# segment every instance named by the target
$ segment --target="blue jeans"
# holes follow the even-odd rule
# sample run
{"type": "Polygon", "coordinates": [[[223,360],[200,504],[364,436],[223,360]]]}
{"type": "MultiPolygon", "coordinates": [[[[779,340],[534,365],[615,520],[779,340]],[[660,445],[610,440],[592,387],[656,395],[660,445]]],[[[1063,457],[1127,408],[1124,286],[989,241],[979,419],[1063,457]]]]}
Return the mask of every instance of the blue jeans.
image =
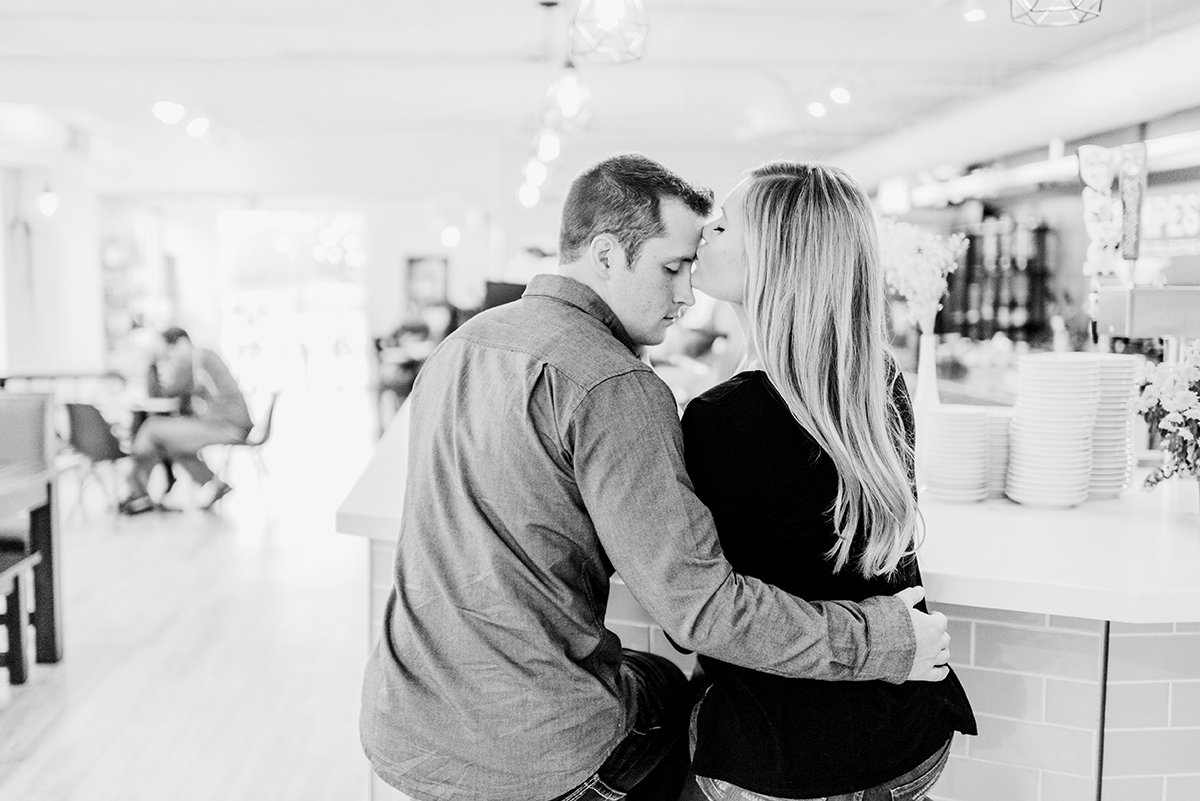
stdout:
{"type": "Polygon", "coordinates": [[[949,754],[950,740],[944,747],[910,771],[892,780],[868,789],[816,799],[781,799],[752,792],[726,782],[698,776],[696,782],[709,801],[922,801],[943,771],[949,754]]]}
{"type": "Polygon", "coordinates": [[[696,695],[694,688],[679,668],[665,658],[652,654],[624,649],[624,670],[632,676],[637,694],[637,702],[632,729],[594,774],[579,786],[553,801],[677,801],[687,776],[689,763],[687,730],[691,707],[696,695]]]}

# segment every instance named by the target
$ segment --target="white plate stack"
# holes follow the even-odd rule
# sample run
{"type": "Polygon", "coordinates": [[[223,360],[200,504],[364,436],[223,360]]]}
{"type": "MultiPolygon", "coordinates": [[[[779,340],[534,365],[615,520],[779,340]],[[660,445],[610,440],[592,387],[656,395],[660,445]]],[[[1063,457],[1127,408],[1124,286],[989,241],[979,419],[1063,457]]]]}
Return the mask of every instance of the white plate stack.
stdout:
{"type": "Polygon", "coordinates": [[[1015,410],[1010,407],[987,408],[989,442],[988,451],[987,494],[989,498],[1004,498],[1009,458],[1010,426],[1015,410]]]}
{"type": "Polygon", "coordinates": [[[1097,415],[1092,437],[1092,466],[1088,495],[1089,499],[1115,499],[1129,484],[1133,460],[1131,441],[1131,426],[1138,368],[1142,357],[1122,354],[1099,354],[1099,384],[1100,392],[1097,415]]]}
{"type": "Polygon", "coordinates": [[[988,444],[989,440],[987,409],[977,406],[945,404],[930,407],[923,419],[927,430],[917,436],[928,436],[927,448],[928,468],[925,472],[926,484],[925,490],[934,497],[941,500],[963,502],[981,501],[987,497],[988,444]]]}
{"type": "Polygon", "coordinates": [[[1011,499],[1021,504],[1046,508],[1067,508],[1078,504],[1088,497],[1092,460],[1092,436],[1100,396],[1099,359],[1096,353],[1040,353],[1022,356],[1018,366],[1018,396],[1010,429],[1009,462],[1005,493],[1011,499]]]}

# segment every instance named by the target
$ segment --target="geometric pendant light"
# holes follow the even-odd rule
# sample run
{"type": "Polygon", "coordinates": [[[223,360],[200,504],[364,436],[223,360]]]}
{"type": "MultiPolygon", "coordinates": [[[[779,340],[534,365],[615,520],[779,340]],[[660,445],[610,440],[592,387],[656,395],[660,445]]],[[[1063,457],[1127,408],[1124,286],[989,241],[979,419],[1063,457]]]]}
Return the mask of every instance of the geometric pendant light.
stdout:
{"type": "Polygon", "coordinates": [[[1078,25],[1096,18],[1100,15],[1102,0],[1011,0],[1011,14],[1013,21],[1035,27],[1049,27],[1078,25]]]}

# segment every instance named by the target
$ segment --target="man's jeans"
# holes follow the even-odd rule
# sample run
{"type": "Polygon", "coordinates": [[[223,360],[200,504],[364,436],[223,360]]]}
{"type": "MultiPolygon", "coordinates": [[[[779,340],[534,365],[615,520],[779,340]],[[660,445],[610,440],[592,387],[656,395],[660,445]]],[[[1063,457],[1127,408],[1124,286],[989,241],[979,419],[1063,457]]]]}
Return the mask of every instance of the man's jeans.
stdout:
{"type": "Polygon", "coordinates": [[[682,671],[667,659],[657,655],[625,649],[624,653],[625,665],[632,674],[637,688],[637,705],[633,728],[594,774],[579,786],[553,801],[677,801],[687,775],[689,764],[687,729],[691,709],[696,693],[682,671]]]}

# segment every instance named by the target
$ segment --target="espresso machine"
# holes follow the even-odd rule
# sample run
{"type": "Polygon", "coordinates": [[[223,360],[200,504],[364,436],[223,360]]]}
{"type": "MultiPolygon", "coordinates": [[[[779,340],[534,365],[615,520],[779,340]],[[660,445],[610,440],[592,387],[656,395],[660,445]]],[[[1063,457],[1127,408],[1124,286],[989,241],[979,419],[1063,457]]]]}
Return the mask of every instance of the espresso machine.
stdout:
{"type": "Polygon", "coordinates": [[[1130,280],[1116,277],[1122,272],[1127,276],[1133,275],[1132,264],[1138,258],[1143,199],[1146,186],[1146,148],[1144,142],[1113,149],[1087,145],[1079,147],[1080,176],[1084,183],[1085,218],[1092,241],[1086,270],[1092,274],[1091,312],[1093,343],[1101,337],[1116,337],[1164,340],[1164,362],[1179,360],[1181,342],[1200,338],[1200,286],[1134,286],[1130,280]],[[1124,271],[1110,269],[1122,259],[1127,267],[1124,271]],[[1113,198],[1112,189],[1115,182],[1119,188],[1119,200],[1113,198]]]}
{"type": "Polygon", "coordinates": [[[1164,361],[1176,361],[1179,357],[1181,341],[1200,338],[1200,286],[1145,286],[1099,285],[1093,295],[1094,336],[1137,338],[1161,338],[1164,343],[1164,361]]]}

